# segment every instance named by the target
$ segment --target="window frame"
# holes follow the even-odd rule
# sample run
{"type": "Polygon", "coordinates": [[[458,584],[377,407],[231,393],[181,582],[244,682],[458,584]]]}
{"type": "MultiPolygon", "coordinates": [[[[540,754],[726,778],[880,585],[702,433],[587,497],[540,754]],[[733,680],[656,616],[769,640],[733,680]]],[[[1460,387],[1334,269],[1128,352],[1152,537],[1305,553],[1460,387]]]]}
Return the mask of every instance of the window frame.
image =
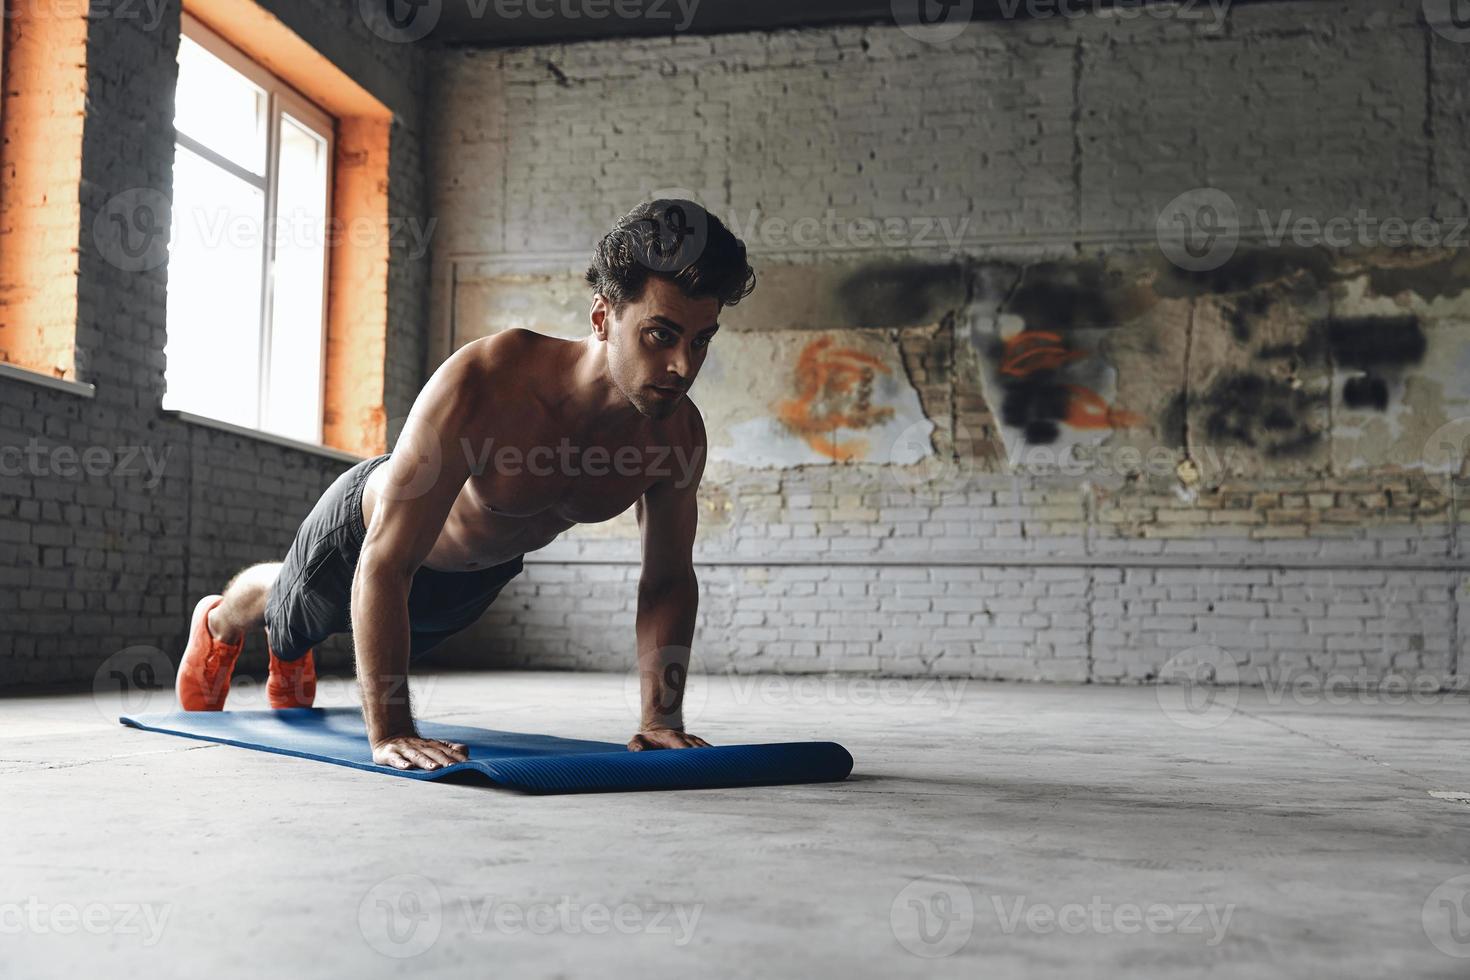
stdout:
{"type": "MultiPolygon", "coordinates": [[[[312,443],[324,446],[327,347],[332,249],[333,202],[335,183],[337,118],[251,58],[187,11],[181,11],[181,36],[193,41],[264,91],[266,99],[264,176],[255,174],[175,127],[174,142],[263,192],[262,221],[278,222],[279,153],[284,116],[288,115],[326,142],[326,170],[322,201],[324,217],[321,305],[317,315],[320,324],[318,357],[322,369],[318,372],[316,402],[318,409],[312,424],[312,443]]],[[[274,287],[276,256],[276,224],[262,225],[260,320],[257,324],[260,372],[257,381],[256,421],[251,430],[290,439],[265,427],[270,389],[272,339],[275,327],[274,287]]],[[[187,406],[172,406],[176,410],[193,414],[187,406]]]]}

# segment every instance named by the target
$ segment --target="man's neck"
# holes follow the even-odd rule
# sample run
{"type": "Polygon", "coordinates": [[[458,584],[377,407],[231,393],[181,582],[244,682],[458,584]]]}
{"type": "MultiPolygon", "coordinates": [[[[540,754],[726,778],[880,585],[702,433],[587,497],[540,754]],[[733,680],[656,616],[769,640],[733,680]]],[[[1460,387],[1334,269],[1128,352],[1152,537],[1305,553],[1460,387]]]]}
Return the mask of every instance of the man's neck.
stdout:
{"type": "Polygon", "coordinates": [[[606,355],[606,344],[590,335],[579,342],[571,372],[571,383],[566,389],[561,408],[579,429],[596,427],[600,429],[640,423],[642,417],[614,382],[609,371],[606,355]]]}

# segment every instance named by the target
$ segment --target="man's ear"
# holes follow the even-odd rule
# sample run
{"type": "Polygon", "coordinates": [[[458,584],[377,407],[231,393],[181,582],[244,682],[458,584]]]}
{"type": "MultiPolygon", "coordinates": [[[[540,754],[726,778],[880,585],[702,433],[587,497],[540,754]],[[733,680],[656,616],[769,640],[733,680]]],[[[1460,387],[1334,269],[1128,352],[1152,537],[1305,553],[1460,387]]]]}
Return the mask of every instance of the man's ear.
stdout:
{"type": "Polygon", "coordinates": [[[593,331],[598,340],[605,342],[608,338],[608,332],[611,327],[611,306],[601,294],[596,294],[589,315],[593,331]]]}

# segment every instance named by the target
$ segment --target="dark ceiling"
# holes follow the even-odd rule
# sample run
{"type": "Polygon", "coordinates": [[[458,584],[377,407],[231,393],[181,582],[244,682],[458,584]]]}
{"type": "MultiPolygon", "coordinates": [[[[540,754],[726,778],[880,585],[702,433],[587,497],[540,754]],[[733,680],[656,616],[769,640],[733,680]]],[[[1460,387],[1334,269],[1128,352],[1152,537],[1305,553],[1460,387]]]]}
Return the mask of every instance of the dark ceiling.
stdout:
{"type": "MultiPolygon", "coordinates": [[[[921,1],[937,12],[946,1],[975,20],[1014,19],[1028,11],[1086,11],[1100,4],[1133,6],[1154,0],[621,0],[619,0],[359,0],[365,7],[380,2],[411,38],[429,43],[495,46],[540,44],[560,41],[643,35],[704,34],[838,24],[895,23],[896,12],[911,24],[921,1]]],[[[1205,16],[1223,4],[1235,6],[1251,2],[1277,2],[1281,0],[1179,0],[1205,16]]]]}

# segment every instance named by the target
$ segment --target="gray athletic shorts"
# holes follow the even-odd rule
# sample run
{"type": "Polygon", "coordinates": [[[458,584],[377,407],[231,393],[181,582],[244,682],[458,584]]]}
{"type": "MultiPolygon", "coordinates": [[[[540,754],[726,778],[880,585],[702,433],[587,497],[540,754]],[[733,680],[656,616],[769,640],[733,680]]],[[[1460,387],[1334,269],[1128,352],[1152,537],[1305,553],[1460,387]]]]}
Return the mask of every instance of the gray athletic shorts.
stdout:
{"type": "MultiPolygon", "coordinates": [[[[365,533],[361,503],[367,476],[390,456],[384,454],[355,464],[334,481],[301,524],[268,597],[265,618],[271,649],[280,660],[295,660],[331,635],[351,631],[350,591],[365,533]]],[[[413,577],[408,603],[411,637],[410,658],[418,657],[475,622],[492,603],[506,583],[523,569],[523,555],[510,561],[475,572],[451,573],[420,567],[413,577]]]]}

